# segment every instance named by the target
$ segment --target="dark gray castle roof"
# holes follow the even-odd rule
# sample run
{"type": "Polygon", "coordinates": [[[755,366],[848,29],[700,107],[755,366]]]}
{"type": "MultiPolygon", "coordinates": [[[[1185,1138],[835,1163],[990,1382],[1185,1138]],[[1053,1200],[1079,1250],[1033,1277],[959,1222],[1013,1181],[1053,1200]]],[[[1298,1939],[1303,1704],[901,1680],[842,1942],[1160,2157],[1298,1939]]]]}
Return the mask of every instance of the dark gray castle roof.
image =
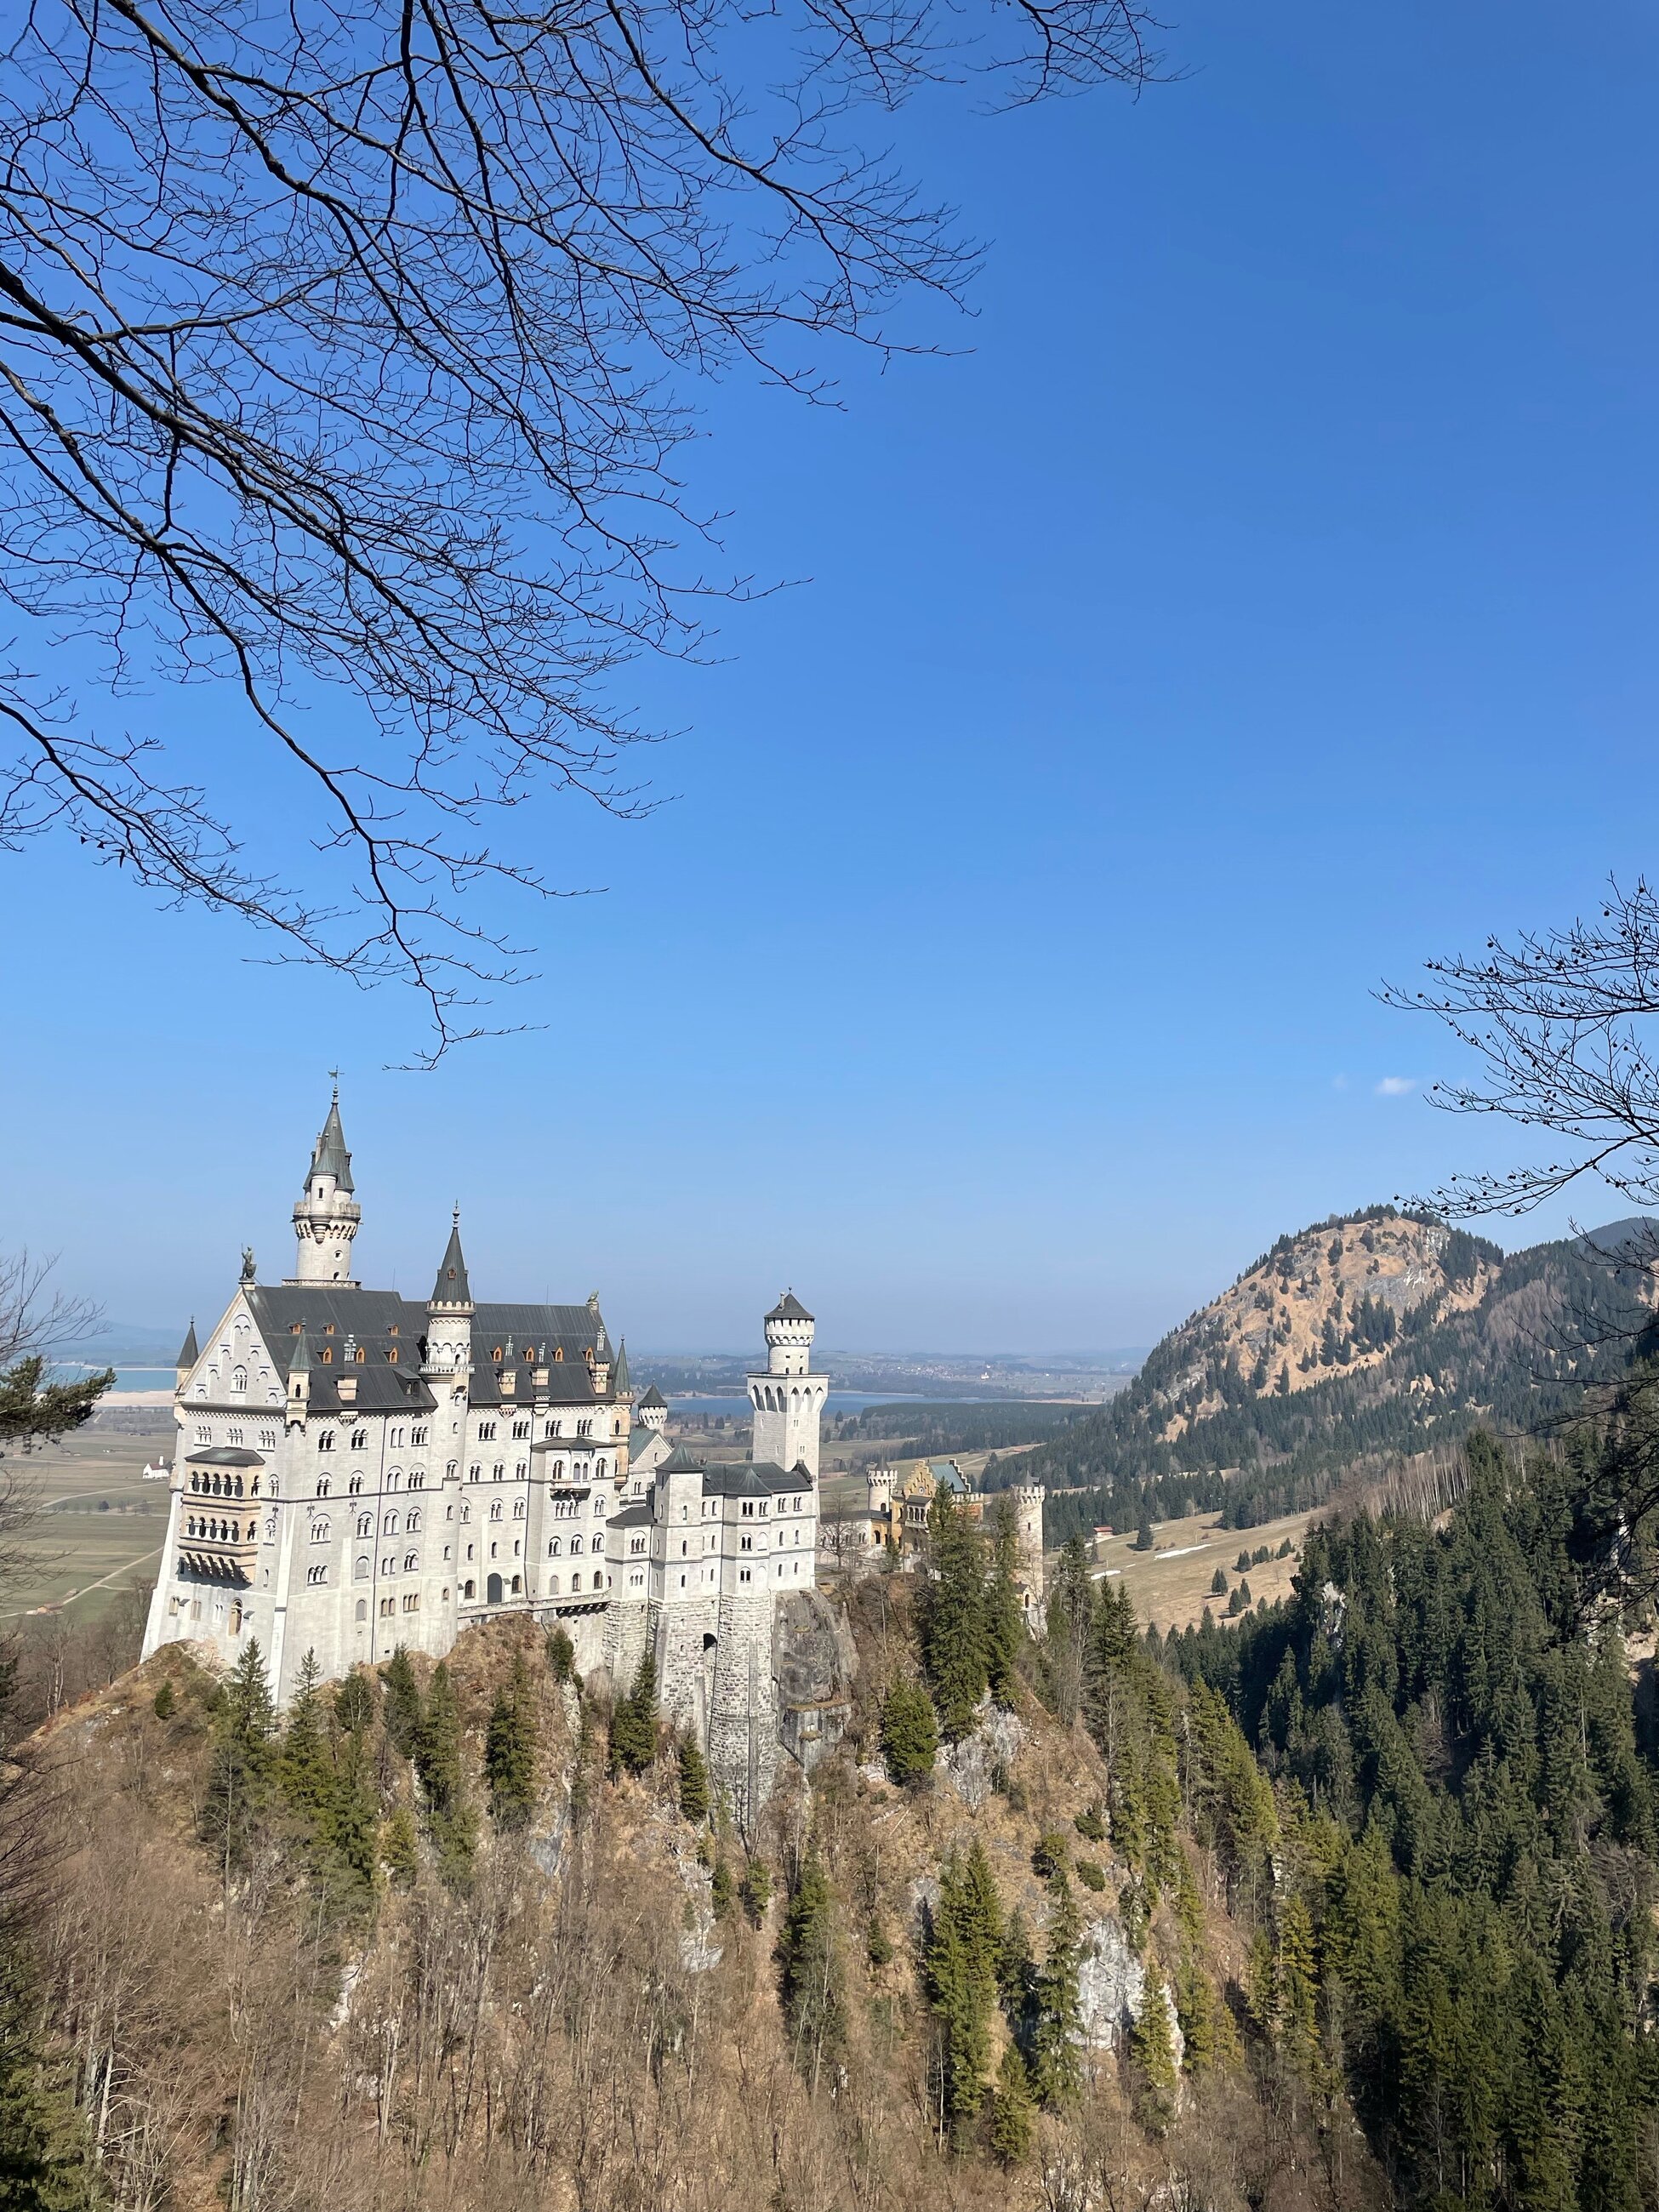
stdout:
{"type": "Polygon", "coordinates": [[[640,1409],[662,1407],[666,1409],[666,1401],[655,1384],[650,1385],[638,1402],[640,1409]]]}
{"type": "Polygon", "coordinates": [[[459,1232],[459,1213],[457,1210],[445,1253],[440,1265],[430,1303],[434,1305],[465,1305],[471,1303],[470,1285],[459,1232]]]}
{"type": "Polygon", "coordinates": [[[704,1496],[727,1498],[764,1497],[811,1489],[812,1479],[803,1465],[789,1472],[772,1462],[721,1465],[704,1469],[702,1489],[704,1496]]]}
{"type": "Polygon", "coordinates": [[[350,1155],[346,1147],[335,1092],[325,1122],[314,1146],[311,1173],[333,1175],[338,1188],[350,1194],[354,1189],[350,1170],[350,1155]]]}
{"type": "Polygon", "coordinates": [[[611,1378],[612,1395],[619,1400],[625,1399],[631,1395],[631,1383],[627,1360],[625,1339],[619,1345],[612,1374],[611,1378]]]}
{"type": "Polygon", "coordinates": [[[177,1356],[176,1365],[181,1368],[193,1366],[199,1356],[199,1349],[192,1316],[185,1337],[177,1356]]]}
{"type": "Polygon", "coordinates": [[[786,1291],[774,1308],[764,1317],[765,1321],[785,1320],[812,1322],[814,1318],[795,1297],[792,1290],[786,1291]]]}

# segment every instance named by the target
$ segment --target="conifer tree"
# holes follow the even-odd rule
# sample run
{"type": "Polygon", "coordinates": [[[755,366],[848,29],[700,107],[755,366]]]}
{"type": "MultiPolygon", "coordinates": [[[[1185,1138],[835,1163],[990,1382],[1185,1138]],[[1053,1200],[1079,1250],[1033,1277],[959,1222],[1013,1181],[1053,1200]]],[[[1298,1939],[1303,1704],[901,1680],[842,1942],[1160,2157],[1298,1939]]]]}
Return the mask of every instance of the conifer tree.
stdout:
{"type": "Polygon", "coordinates": [[[1011,1707],[1016,1696],[1018,1654],[1025,1640],[1023,1609],[1017,1579],[1019,1563],[1018,1527],[1012,1500],[1005,1493],[997,1499],[994,1513],[991,1570],[985,1589],[984,1611],[988,1686],[998,1705],[1011,1707]]]}
{"type": "Polygon", "coordinates": [[[282,1743],[279,1771],[283,1796],[318,1838],[325,1838],[334,1808],[336,1776],[325,1720],[320,1668],[313,1650],[307,1650],[301,1666],[282,1743]]]}
{"type": "Polygon", "coordinates": [[[927,1692],[918,1684],[901,1678],[895,1680],[884,1700],[881,1716],[881,1747],[890,1778],[900,1787],[921,1783],[932,1776],[938,1748],[938,1729],[933,1704],[927,1692]]]}
{"type": "Polygon", "coordinates": [[[993,2094],[989,2143],[993,2153],[1006,2168],[1021,2164],[1030,2154],[1036,2124],[1036,2112],[1026,2065],[1017,2046],[1011,2042],[1004,2051],[993,2094]]]}
{"type": "Polygon", "coordinates": [[[610,1752],[612,1773],[624,1771],[635,1775],[643,1773],[654,1762],[657,1748],[658,1714],[654,1652],[647,1643],[631,1690],[617,1702],[613,1712],[610,1735],[610,1752]]]}
{"type": "Polygon", "coordinates": [[[363,1735],[353,1732],[334,1747],[335,1771],[327,1837],[344,1876],[361,1903],[374,1888],[376,1870],[379,1808],[370,1750],[363,1735]]]}
{"type": "Polygon", "coordinates": [[[245,1865],[270,1818],[276,1781],[276,1721],[274,1705],[258,1644],[251,1638],[223,1687],[216,1715],[211,1764],[200,1823],[204,1836],[214,1844],[227,1873],[245,1865]]]}
{"type": "Polygon", "coordinates": [[[845,2033],[845,2012],[832,1893],[817,1852],[808,1850],[786,1911],[777,1953],[784,2016],[798,2064],[816,2089],[824,2059],[840,2049],[845,2033]]]}
{"type": "Polygon", "coordinates": [[[488,1726],[484,1753],[484,1774],[489,1794],[491,1815],[499,1827],[511,1829],[524,1826],[534,1810],[536,1797],[535,1765],[538,1734],[526,1670],[521,1654],[515,1657],[510,1687],[496,1693],[488,1726]]]}
{"type": "Polygon", "coordinates": [[[439,1819],[449,1814],[460,1799],[462,1789],[461,1735],[459,1709],[447,1665],[441,1661],[435,1666],[414,1747],[415,1764],[429,1812],[439,1819]]]}
{"type": "Polygon", "coordinates": [[[975,1838],[966,1853],[953,1856],[942,1871],[939,1902],[924,1948],[927,1990],[941,2037],[941,2108],[945,2127],[959,2146],[979,2113],[990,2058],[992,2023],[996,2008],[1003,1929],[1000,1899],[981,1840],[975,1838]]]}
{"type": "Polygon", "coordinates": [[[380,1855],[392,1881],[404,1887],[413,1882],[418,1871],[417,1835],[413,1816],[407,1804],[398,1804],[386,1825],[381,1838],[380,1855]]]}
{"type": "Polygon", "coordinates": [[[386,1692],[384,1718],[387,1741],[400,1758],[415,1758],[423,1722],[423,1707],[419,1688],[407,1651],[399,1644],[381,1673],[386,1692]]]}
{"type": "Polygon", "coordinates": [[[348,1735],[361,1736],[366,1735],[373,1722],[375,1708],[374,1692],[370,1677],[356,1669],[337,1684],[334,1692],[334,1716],[337,1725],[348,1735]]]}
{"type": "Polygon", "coordinates": [[[678,1753],[678,1801],[682,1816],[696,1826],[707,1821],[710,1808],[710,1795],[707,1765],[698,1744],[689,1735],[682,1741],[678,1753]]]}
{"type": "Polygon", "coordinates": [[[1178,2081],[1170,2014],[1163,1984],[1155,1974],[1149,1974],[1139,2014],[1135,2017],[1130,2038],[1130,2051],[1136,2080],[1136,2109],[1143,2124],[1152,2133],[1163,2134],[1173,2118],[1178,2081]]]}
{"type": "Polygon", "coordinates": [[[1081,2033],[1080,1990],[1081,1927],[1076,1906],[1064,1875],[1059,1875],[1052,1885],[1055,1905],[1044,1960],[1034,1978],[1031,2039],[1031,2074],[1039,2100],[1051,2111],[1066,2103],[1077,2091],[1081,2080],[1078,2047],[1081,2033]]]}
{"type": "Polygon", "coordinates": [[[152,1710],[158,1719],[165,1721],[171,1717],[175,1708],[176,1699],[171,1680],[164,1680],[158,1689],[153,1700],[152,1710]]]}
{"type": "Polygon", "coordinates": [[[962,1738],[973,1725],[975,1710],[988,1686],[989,1658],[983,1540],[969,1517],[941,1486],[929,1506],[928,1573],[918,1607],[923,1665],[943,1735],[951,1742],[962,1738]]]}

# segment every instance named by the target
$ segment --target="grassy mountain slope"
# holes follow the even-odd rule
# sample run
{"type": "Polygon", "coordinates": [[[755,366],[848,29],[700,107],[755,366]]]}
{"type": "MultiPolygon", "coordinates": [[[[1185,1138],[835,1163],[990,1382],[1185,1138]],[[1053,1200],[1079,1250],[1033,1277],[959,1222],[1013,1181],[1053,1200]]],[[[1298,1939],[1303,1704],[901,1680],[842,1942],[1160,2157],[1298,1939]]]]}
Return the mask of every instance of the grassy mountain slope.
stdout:
{"type": "Polygon", "coordinates": [[[1060,1491],[1087,1486],[1089,1496],[1051,1501],[1048,1540],[1056,1543],[1089,1522],[1218,1508],[1240,1528],[1318,1504],[1346,1474],[1457,1443],[1478,1420],[1507,1432],[1531,1432],[1581,1402],[1586,1384],[1614,1381],[1626,1370],[1650,1316],[1645,1276],[1613,1266],[1577,1239],[1540,1244],[1506,1256],[1487,1241],[1377,1206],[1283,1238],[1225,1292],[1161,1341],[1128,1389],[1024,1461],[1021,1473],[1060,1491]]]}

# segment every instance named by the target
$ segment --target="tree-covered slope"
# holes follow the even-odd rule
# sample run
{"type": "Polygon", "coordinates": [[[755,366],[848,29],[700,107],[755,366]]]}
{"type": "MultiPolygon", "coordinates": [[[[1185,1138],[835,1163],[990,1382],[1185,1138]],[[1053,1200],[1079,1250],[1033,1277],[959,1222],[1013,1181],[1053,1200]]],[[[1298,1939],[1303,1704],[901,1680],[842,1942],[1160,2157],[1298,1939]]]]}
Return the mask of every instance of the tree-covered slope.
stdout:
{"type": "Polygon", "coordinates": [[[1238,1527],[1318,1504],[1347,1471],[1457,1443],[1477,1421],[1524,1434],[1576,1407],[1588,1383],[1614,1381],[1626,1370],[1651,1317],[1644,1273],[1614,1266],[1591,1241],[1544,1243],[1506,1256],[1488,1242],[1380,1206],[1285,1237],[1225,1293],[1162,1340],[1129,1389],[1023,1461],[1021,1474],[1061,1492],[1087,1486],[1089,1497],[1051,1499],[1048,1540],[1056,1543],[1087,1521],[1218,1508],[1238,1527]]]}

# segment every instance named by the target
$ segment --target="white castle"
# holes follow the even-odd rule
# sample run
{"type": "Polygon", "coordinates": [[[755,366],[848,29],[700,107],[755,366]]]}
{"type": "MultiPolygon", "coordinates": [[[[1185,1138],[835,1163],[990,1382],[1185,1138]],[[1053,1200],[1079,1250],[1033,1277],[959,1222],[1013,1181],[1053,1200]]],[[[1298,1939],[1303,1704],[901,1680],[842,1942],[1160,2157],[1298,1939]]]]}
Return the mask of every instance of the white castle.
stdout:
{"type": "Polygon", "coordinates": [[[399,1645],[441,1656],[474,1622],[513,1613],[568,1631],[584,1672],[604,1666],[625,1689],[650,1644],[665,1712],[700,1737],[741,1821],[749,1822],[771,1788],[781,1746],[808,1765],[845,1718],[844,1659],[833,1615],[815,1589],[820,1421],[829,1382],[810,1370],[814,1319],[788,1292],[765,1318],[766,1368],[747,1377],[755,1438],[748,1462],[711,1466],[665,1438],[666,1405],[653,1389],[634,1408],[624,1346],[613,1348],[595,1294],[579,1305],[474,1304],[456,1218],[428,1301],[363,1288],[351,1275],[352,1248],[362,1221],[335,1094],[295,1212],[296,1272],[279,1286],[258,1282],[251,1251],[224,1316],[199,1345],[193,1323],[179,1355],[168,1528],[143,1648],[191,1639],[229,1663],[257,1638],[278,1701],[287,1701],[308,1652],[329,1678],[387,1659],[399,1645]]]}

